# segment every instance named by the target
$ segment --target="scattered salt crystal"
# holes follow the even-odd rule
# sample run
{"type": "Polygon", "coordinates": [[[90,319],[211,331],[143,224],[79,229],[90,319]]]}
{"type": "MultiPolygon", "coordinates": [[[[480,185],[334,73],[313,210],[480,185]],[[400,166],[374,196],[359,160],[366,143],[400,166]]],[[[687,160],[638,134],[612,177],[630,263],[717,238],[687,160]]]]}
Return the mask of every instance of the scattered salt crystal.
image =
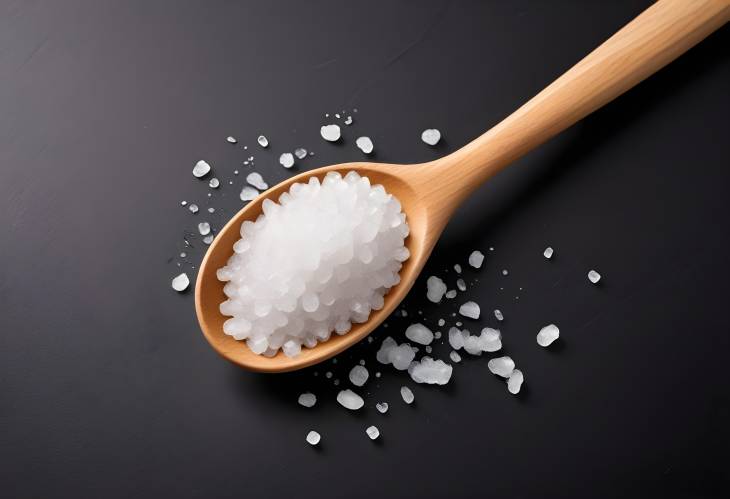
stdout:
{"type": "Polygon", "coordinates": [[[212,188],[218,188],[220,184],[219,180],[216,178],[214,177],[210,179],[209,183],[209,187],[212,188]]]}
{"type": "Polygon", "coordinates": [[[184,206],[188,205],[187,204],[187,201],[183,200],[182,202],[181,200],[181,205],[184,206]]]}
{"type": "Polygon", "coordinates": [[[484,259],[484,254],[477,250],[474,250],[470,255],[468,259],[469,264],[473,267],[478,269],[482,266],[484,259]]]}
{"type": "Polygon", "coordinates": [[[379,412],[383,414],[387,412],[389,407],[387,402],[384,402],[380,403],[376,403],[376,408],[379,412]]]}
{"type": "Polygon", "coordinates": [[[181,258],[184,258],[188,255],[184,252],[181,252],[180,255],[181,258]]]}
{"type": "Polygon", "coordinates": [[[459,314],[466,317],[473,319],[478,319],[480,315],[480,309],[479,305],[472,301],[469,301],[463,304],[462,304],[459,310],[459,314]]]}
{"type": "Polygon", "coordinates": [[[203,242],[207,245],[209,245],[213,242],[214,238],[214,235],[210,234],[211,235],[206,236],[203,238],[203,242]]]}
{"type": "Polygon", "coordinates": [[[502,275],[506,275],[504,276],[508,275],[508,270],[504,269],[502,271],[502,275]]]}
{"type": "Polygon", "coordinates": [[[494,352],[499,350],[502,348],[501,335],[500,331],[489,327],[483,328],[479,337],[479,347],[481,351],[486,352],[494,352]]]}
{"type": "Polygon", "coordinates": [[[280,155],[279,162],[284,168],[291,168],[294,164],[294,157],[291,153],[287,152],[280,155]]]}
{"type": "Polygon", "coordinates": [[[313,446],[317,445],[320,442],[321,438],[320,434],[317,432],[312,430],[307,434],[306,439],[307,443],[308,443],[313,446]]]}
{"type": "Polygon", "coordinates": [[[424,357],[418,362],[413,362],[409,367],[408,371],[412,379],[417,383],[422,383],[444,385],[448,383],[451,377],[453,369],[452,366],[445,363],[441,360],[435,360],[429,357],[424,357]]]}
{"type": "Polygon", "coordinates": [[[430,302],[436,303],[440,302],[444,295],[447,289],[445,284],[443,280],[435,276],[430,276],[427,280],[427,297],[430,302]]]}
{"type": "Polygon", "coordinates": [[[509,378],[512,373],[514,369],[515,365],[514,361],[508,356],[504,356],[489,360],[488,365],[489,370],[494,374],[505,378],[509,378]]]}
{"type": "Polygon", "coordinates": [[[192,171],[193,175],[197,178],[201,178],[210,172],[211,168],[209,164],[203,160],[199,160],[195,165],[192,171]]]}
{"type": "Polygon", "coordinates": [[[380,372],[376,372],[375,374],[376,378],[380,378],[381,377],[381,373],[380,372]]]}
{"type": "Polygon", "coordinates": [[[456,363],[459,363],[462,359],[458,352],[452,350],[449,355],[451,360],[456,363]]]}
{"type": "Polygon", "coordinates": [[[228,136],[226,140],[230,143],[233,144],[237,143],[237,141],[234,137],[230,136],[228,136]]]}
{"type": "Polygon", "coordinates": [[[351,125],[353,121],[352,117],[348,115],[344,122],[346,126],[347,125],[351,125]]]}
{"type": "Polygon", "coordinates": [[[303,159],[305,158],[307,154],[307,150],[303,148],[296,148],[294,152],[294,155],[299,159],[303,159]]]}
{"type": "Polygon", "coordinates": [[[350,410],[357,410],[364,406],[364,400],[358,395],[350,389],[346,389],[339,392],[337,396],[337,401],[344,407],[350,410]]]}
{"type": "Polygon", "coordinates": [[[339,119],[340,118],[341,118],[340,114],[339,113],[335,113],[335,117],[339,119]]]}
{"type": "Polygon", "coordinates": [[[330,142],[335,142],[340,139],[341,134],[339,125],[334,124],[322,126],[320,132],[322,137],[326,140],[330,142]]]}
{"type": "Polygon", "coordinates": [[[502,313],[499,309],[495,309],[494,312],[494,314],[497,320],[502,321],[503,321],[504,317],[502,313]]]}
{"type": "Polygon", "coordinates": [[[199,209],[197,205],[195,204],[190,204],[188,207],[191,213],[197,213],[199,209]]]}
{"type": "Polygon", "coordinates": [[[268,184],[265,182],[260,174],[256,172],[253,172],[247,175],[246,180],[249,184],[261,191],[268,189],[268,184]]]}
{"type": "Polygon", "coordinates": [[[260,135],[257,139],[258,144],[262,147],[264,148],[268,147],[269,143],[268,139],[263,135],[260,135]]]}
{"type": "Polygon", "coordinates": [[[325,377],[329,379],[332,378],[333,375],[332,372],[328,371],[325,373],[325,377]]]}
{"type": "Polygon", "coordinates": [[[555,340],[559,338],[559,328],[553,324],[549,324],[541,329],[538,333],[536,339],[538,344],[543,347],[547,347],[552,344],[555,340]]]}
{"type": "Polygon", "coordinates": [[[434,331],[434,339],[440,339],[442,337],[442,333],[440,331],[436,331],[435,333],[434,331]]]}
{"type": "Polygon", "coordinates": [[[362,136],[356,139],[356,145],[362,152],[366,154],[370,154],[373,150],[374,146],[372,140],[366,136],[362,136]]]}
{"type": "Polygon", "coordinates": [[[414,400],[415,399],[414,395],[412,391],[409,387],[405,386],[402,386],[400,390],[401,395],[403,399],[407,404],[411,404],[414,400]]]}
{"type": "Polygon", "coordinates": [[[451,327],[448,333],[449,336],[448,340],[450,345],[454,350],[458,350],[464,347],[464,336],[459,329],[455,327],[451,327]]]}
{"type": "Polygon", "coordinates": [[[426,345],[430,344],[434,340],[434,336],[430,329],[419,323],[409,325],[405,332],[405,336],[410,340],[414,342],[422,345],[426,345]]]}
{"type": "Polygon", "coordinates": [[[351,370],[349,374],[349,379],[353,385],[360,387],[364,385],[368,379],[369,373],[367,369],[361,365],[355,365],[351,370]]]}
{"type": "Polygon", "coordinates": [[[215,212],[215,208],[213,207],[209,207],[208,210],[209,213],[213,213],[215,212]]]}
{"type": "Polygon", "coordinates": [[[375,440],[379,437],[380,433],[377,427],[375,426],[370,426],[366,429],[366,433],[371,440],[375,440]]]}
{"type": "Polygon", "coordinates": [[[432,347],[430,346],[425,346],[425,349],[426,353],[432,353],[432,347]]]}
{"type": "Polygon", "coordinates": [[[190,283],[189,279],[186,273],[182,273],[172,279],[172,288],[176,291],[181,292],[187,289],[190,283]]]}
{"type": "Polygon", "coordinates": [[[445,293],[445,297],[448,299],[453,299],[457,294],[456,290],[450,290],[445,293]]]}
{"type": "Polygon", "coordinates": [[[461,327],[462,326],[462,322],[458,321],[454,324],[458,327],[461,327]]]}
{"type": "Polygon", "coordinates": [[[467,289],[465,281],[462,279],[458,279],[456,285],[457,283],[457,287],[460,291],[464,291],[467,289]]]}
{"type": "Polygon", "coordinates": [[[422,141],[431,146],[434,146],[440,141],[441,135],[440,131],[437,129],[427,129],[422,132],[421,137],[422,141]]]}
{"type": "Polygon", "coordinates": [[[438,322],[438,326],[440,326],[440,327],[445,325],[445,320],[443,319],[439,319],[438,322]]]}
{"type": "Polygon", "coordinates": [[[309,408],[313,407],[316,403],[316,396],[312,393],[306,392],[299,395],[298,403],[303,406],[309,408]]]}
{"type": "Polygon", "coordinates": [[[458,275],[459,274],[462,272],[462,268],[461,268],[460,264],[456,264],[454,265],[454,269],[458,275]]]}
{"type": "Polygon", "coordinates": [[[553,248],[552,247],[548,247],[544,250],[543,254],[545,258],[549,259],[553,256],[554,252],[553,248]]]}
{"type": "Polygon", "coordinates": [[[508,379],[507,382],[508,391],[512,394],[518,394],[524,381],[524,376],[522,372],[518,369],[514,369],[508,379]]]}
{"type": "Polygon", "coordinates": [[[209,234],[211,229],[210,228],[210,224],[206,222],[202,222],[198,224],[198,229],[200,234],[204,236],[209,234]]]}
{"type": "Polygon", "coordinates": [[[240,199],[243,201],[250,201],[256,199],[260,193],[252,187],[244,186],[240,194],[240,199]]]}
{"type": "Polygon", "coordinates": [[[601,278],[601,276],[598,272],[594,270],[590,270],[588,274],[588,278],[590,282],[594,284],[598,283],[601,278]]]}
{"type": "Polygon", "coordinates": [[[383,341],[380,348],[376,354],[376,360],[383,364],[390,364],[390,351],[398,345],[392,337],[388,336],[383,341]]]}

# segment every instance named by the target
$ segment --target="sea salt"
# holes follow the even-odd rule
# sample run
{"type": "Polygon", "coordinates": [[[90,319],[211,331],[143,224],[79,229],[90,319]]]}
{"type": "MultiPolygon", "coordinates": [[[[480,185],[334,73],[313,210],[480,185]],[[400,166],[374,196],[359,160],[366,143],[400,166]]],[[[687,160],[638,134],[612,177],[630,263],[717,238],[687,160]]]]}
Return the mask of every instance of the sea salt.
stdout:
{"type": "Polygon", "coordinates": [[[484,254],[477,250],[474,250],[470,255],[468,259],[469,264],[473,267],[478,269],[482,266],[484,259],[484,254]]]}
{"type": "Polygon", "coordinates": [[[312,430],[307,434],[306,439],[307,443],[308,443],[313,446],[317,445],[320,442],[321,438],[320,434],[317,432],[312,430]]]}
{"type": "Polygon", "coordinates": [[[294,155],[299,159],[304,159],[307,155],[307,150],[303,148],[296,148],[294,152],[294,155]]]}
{"type": "Polygon", "coordinates": [[[524,381],[524,376],[522,372],[518,369],[514,369],[508,379],[507,382],[508,391],[512,394],[518,394],[524,381]]]}
{"type": "Polygon", "coordinates": [[[451,360],[455,363],[457,363],[461,362],[462,359],[458,352],[452,350],[449,355],[451,360]]]}
{"type": "Polygon", "coordinates": [[[185,206],[187,205],[187,201],[183,200],[182,202],[181,200],[181,206],[185,206]]]}
{"type": "Polygon", "coordinates": [[[462,279],[457,279],[456,285],[457,283],[457,288],[461,291],[466,291],[467,288],[466,285],[465,281],[462,279]]]}
{"type": "Polygon", "coordinates": [[[204,236],[210,233],[211,227],[210,229],[210,224],[206,222],[202,222],[198,224],[198,229],[200,234],[204,236]]]}
{"type": "Polygon", "coordinates": [[[214,239],[214,235],[211,234],[206,236],[203,239],[203,241],[206,245],[210,245],[213,241],[214,239]]]}
{"type": "Polygon", "coordinates": [[[250,201],[256,199],[260,193],[252,187],[248,186],[244,186],[241,191],[240,196],[241,201],[250,201]]]}
{"type": "Polygon", "coordinates": [[[309,408],[313,407],[316,403],[316,397],[313,393],[305,392],[300,395],[298,399],[298,403],[303,406],[309,408]]]}
{"type": "Polygon", "coordinates": [[[460,264],[455,264],[454,267],[455,272],[458,274],[460,274],[462,272],[462,268],[460,264]]]}
{"type": "Polygon", "coordinates": [[[182,273],[172,279],[172,287],[175,291],[180,292],[185,291],[188,287],[190,283],[189,279],[186,273],[182,273]]]}
{"type": "Polygon", "coordinates": [[[260,135],[257,139],[258,144],[262,147],[264,148],[268,147],[269,143],[268,139],[263,135],[260,135]]]}
{"type": "Polygon", "coordinates": [[[210,172],[211,167],[205,160],[199,160],[195,165],[192,171],[193,175],[197,178],[201,178],[210,172]]]}
{"type": "Polygon", "coordinates": [[[287,152],[280,155],[279,162],[284,168],[290,168],[294,165],[295,159],[294,161],[294,156],[290,153],[287,152]]]}
{"type": "Polygon", "coordinates": [[[588,273],[588,278],[591,283],[596,284],[600,281],[601,277],[601,276],[598,272],[594,270],[590,270],[588,273]]]}
{"type": "Polygon", "coordinates": [[[351,125],[353,122],[353,118],[351,116],[347,116],[347,117],[344,122],[346,126],[347,125],[351,125]]]}
{"type": "Polygon", "coordinates": [[[422,324],[418,323],[408,326],[405,332],[405,336],[410,340],[416,343],[423,345],[428,345],[434,340],[434,336],[431,330],[422,324]]]}
{"type": "Polygon", "coordinates": [[[268,189],[269,185],[265,182],[260,174],[256,172],[252,172],[247,175],[246,180],[252,186],[261,191],[268,189]]]}
{"type": "Polygon", "coordinates": [[[341,134],[340,127],[335,124],[326,125],[321,127],[320,133],[322,137],[327,141],[331,142],[335,142],[340,139],[341,134]]]}
{"type": "Polygon", "coordinates": [[[220,184],[219,179],[218,179],[214,177],[210,179],[209,183],[209,187],[212,188],[218,188],[220,184]]]}
{"type": "Polygon", "coordinates": [[[479,305],[472,301],[469,301],[463,304],[462,304],[459,310],[459,314],[466,317],[473,319],[478,319],[480,315],[480,309],[479,305]]]}
{"type": "Polygon", "coordinates": [[[445,363],[441,360],[435,360],[428,356],[421,358],[420,362],[415,362],[410,365],[408,371],[411,377],[416,383],[420,383],[444,385],[448,383],[451,377],[453,369],[452,366],[445,363]]]}
{"type": "Polygon", "coordinates": [[[380,403],[376,403],[376,408],[381,414],[385,414],[388,410],[389,407],[387,402],[384,402],[380,403]]]}
{"type": "Polygon", "coordinates": [[[233,144],[237,143],[237,139],[231,136],[228,136],[226,140],[230,143],[233,144]]]}
{"type": "Polygon", "coordinates": [[[370,426],[366,429],[366,433],[371,440],[375,440],[379,437],[380,433],[377,427],[375,426],[370,426]]]}
{"type": "Polygon", "coordinates": [[[494,374],[500,376],[504,378],[509,378],[513,371],[515,367],[515,363],[511,358],[507,356],[503,356],[489,360],[488,365],[489,370],[494,374]]]}
{"type": "Polygon", "coordinates": [[[507,269],[503,269],[502,271],[502,275],[506,276],[507,274],[508,276],[508,271],[507,269]]]}
{"type": "Polygon", "coordinates": [[[413,393],[411,389],[406,386],[402,386],[400,390],[401,395],[405,403],[410,404],[414,401],[415,398],[413,393]]]}
{"type": "MultiPolygon", "coordinates": [[[[224,333],[247,342],[250,349],[258,355],[268,350],[278,351],[287,341],[311,347],[335,334],[346,334],[354,323],[366,322],[372,310],[381,310],[387,290],[400,281],[399,272],[408,255],[404,242],[409,232],[400,203],[381,186],[371,186],[368,178],[351,171],[343,178],[339,173],[329,172],[322,183],[314,176],[306,184],[296,183],[275,202],[269,199],[263,201],[261,214],[256,221],[245,221],[241,227],[242,238],[233,245],[233,254],[224,268],[223,279],[226,283],[223,289],[228,299],[220,305],[221,314],[232,317],[223,324],[224,333]]],[[[406,344],[390,362],[398,368],[410,349],[406,344]]],[[[241,198],[252,198],[259,192],[249,187],[252,193],[241,198]]],[[[287,352],[298,352],[294,347],[287,352]]]]}
{"type": "Polygon", "coordinates": [[[357,410],[363,407],[364,401],[361,397],[351,390],[347,389],[339,392],[337,396],[337,401],[344,407],[350,410],[357,410]]]}
{"type": "Polygon", "coordinates": [[[500,321],[503,321],[504,317],[502,313],[499,309],[495,309],[494,312],[495,318],[500,321]]]}
{"type": "Polygon", "coordinates": [[[356,145],[362,152],[366,154],[370,154],[373,150],[374,146],[372,140],[366,136],[362,136],[356,139],[356,145]]]}
{"type": "Polygon", "coordinates": [[[383,341],[380,348],[376,354],[376,360],[383,364],[391,364],[398,370],[406,370],[408,367],[415,357],[415,353],[412,347],[408,343],[404,343],[399,346],[392,337],[386,337],[383,341]]]}
{"type": "Polygon", "coordinates": [[[194,214],[195,212],[196,214],[199,210],[198,206],[196,204],[192,203],[188,206],[189,211],[194,214]]]}
{"type": "Polygon", "coordinates": [[[446,292],[444,296],[448,299],[452,299],[456,297],[457,293],[456,290],[450,290],[446,292]]]}
{"type": "Polygon", "coordinates": [[[434,303],[439,303],[442,299],[445,293],[447,288],[443,280],[435,276],[430,276],[427,280],[427,296],[428,300],[434,303]]]}
{"type": "Polygon", "coordinates": [[[438,326],[441,327],[445,325],[445,320],[443,319],[439,319],[438,322],[438,326]]]}
{"type": "Polygon", "coordinates": [[[215,208],[211,207],[209,207],[207,211],[210,213],[214,213],[215,212],[215,208]]]}
{"type": "Polygon", "coordinates": [[[536,338],[538,345],[543,347],[547,347],[559,338],[559,328],[553,324],[549,324],[541,329],[538,333],[536,338]]]}
{"type": "Polygon", "coordinates": [[[369,373],[367,369],[361,365],[355,365],[351,370],[349,374],[349,379],[352,384],[358,387],[360,387],[364,385],[368,379],[369,373]]]}
{"type": "Polygon", "coordinates": [[[552,247],[548,247],[544,250],[543,254],[546,259],[550,259],[553,256],[554,252],[553,248],[552,247]]]}
{"type": "Polygon", "coordinates": [[[425,143],[431,146],[435,146],[439,142],[441,138],[441,132],[437,129],[427,129],[422,132],[421,136],[421,140],[425,143]]]}

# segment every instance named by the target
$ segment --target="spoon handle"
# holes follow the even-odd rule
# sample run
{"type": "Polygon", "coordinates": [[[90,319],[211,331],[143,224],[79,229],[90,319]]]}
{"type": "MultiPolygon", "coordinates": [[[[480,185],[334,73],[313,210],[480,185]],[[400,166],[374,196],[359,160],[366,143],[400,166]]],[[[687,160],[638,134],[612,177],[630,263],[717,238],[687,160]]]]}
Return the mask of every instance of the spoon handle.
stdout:
{"type": "Polygon", "coordinates": [[[440,199],[442,210],[444,199],[450,199],[454,209],[478,186],[512,162],[631,88],[679,56],[730,20],[730,0],[661,0],[651,6],[533,98],[493,128],[451,155],[426,165],[424,177],[438,178],[438,191],[434,193],[440,199]],[[444,166],[449,168],[448,180],[444,178],[444,166]]]}

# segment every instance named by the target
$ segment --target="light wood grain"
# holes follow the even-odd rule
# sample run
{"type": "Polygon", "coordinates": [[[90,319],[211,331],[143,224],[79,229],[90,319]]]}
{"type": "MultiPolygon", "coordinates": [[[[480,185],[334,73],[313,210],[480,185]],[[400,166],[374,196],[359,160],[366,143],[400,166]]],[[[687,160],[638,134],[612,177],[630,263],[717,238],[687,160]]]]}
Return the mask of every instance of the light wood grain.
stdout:
{"type": "Polygon", "coordinates": [[[649,8],[537,95],[500,123],[478,138],[452,154],[435,161],[418,165],[398,165],[367,163],[353,163],[329,166],[300,174],[266,191],[235,215],[220,232],[204,257],[197,279],[195,294],[197,316],[204,335],[216,351],[235,364],[254,371],[281,372],[303,368],[331,357],[363,339],[395,309],[411,288],[454,210],[480,185],[512,162],[634,86],[676,58],[730,20],[730,0],[661,0],[649,8]],[[384,307],[372,313],[367,323],[356,325],[344,336],[337,335],[292,359],[280,353],[271,358],[253,354],[244,343],[223,334],[222,325],[226,319],[219,311],[219,304],[225,300],[223,284],[216,279],[216,270],[227,262],[243,221],[254,219],[260,214],[263,200],[269,198],[275,200],[295,182],[303,182],[313,175],[322,179],[329,170],[344,173],[355,169],[374,184],[381,184],[401,201],[411,229],[407,243],[411,256],[400,272],[401,282],[386,295],[384,307]]]}

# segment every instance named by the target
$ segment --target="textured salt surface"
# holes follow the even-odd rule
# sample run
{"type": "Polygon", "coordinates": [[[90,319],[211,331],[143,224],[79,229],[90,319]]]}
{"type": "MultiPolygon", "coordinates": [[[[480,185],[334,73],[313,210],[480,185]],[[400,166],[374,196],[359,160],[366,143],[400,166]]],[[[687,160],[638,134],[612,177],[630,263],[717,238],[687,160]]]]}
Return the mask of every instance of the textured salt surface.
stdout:
{"type": "Polygon", "coordinates": [[[421,359],[420,362],[415,362],[410,365],[408,371],[411,377],[416,383],[420,383],[444,385],[448,383],[451,377],[453,369],[452,366],[445,363],[441,360],[435,360],[426,356],[421,359]]]}

